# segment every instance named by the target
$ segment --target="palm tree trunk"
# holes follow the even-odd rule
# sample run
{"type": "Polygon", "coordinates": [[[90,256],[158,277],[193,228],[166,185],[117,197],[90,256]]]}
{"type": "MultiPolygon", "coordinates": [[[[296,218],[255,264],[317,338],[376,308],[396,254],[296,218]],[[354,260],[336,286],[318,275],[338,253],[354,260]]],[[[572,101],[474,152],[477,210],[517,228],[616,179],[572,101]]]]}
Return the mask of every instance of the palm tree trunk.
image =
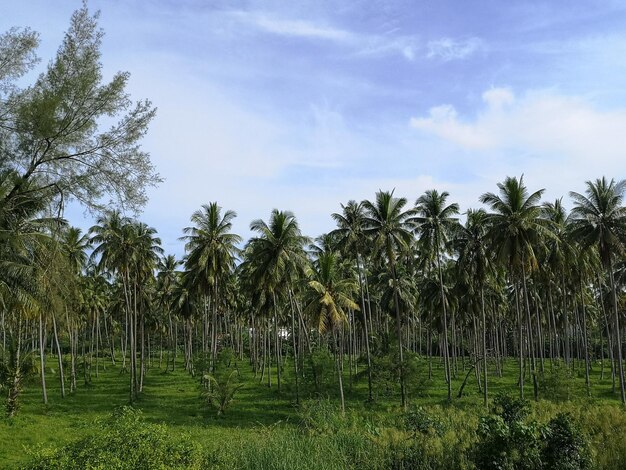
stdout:
{"type": "Polygon", "coordinates": [[[519,300],[519,287],[517,281],[514,282],[515,297],[516,311],[518,327],[518,335],[519,369],[519,379],[520,395],[520,399],[524,400],[524,367],[523,344],[523,329],[520,311],[519,300]]]}
{"type": "Polygon", "coordinates": [[[481,302],[482,324],[482,336],[483,370],[483,384],[484,404],[486,408],[488,405],[488,384],[487,361],[487,347],[486,332],[487,328],[485,311],[484,290],[481,285],[481,302]]]}
{"type": "Polygon", "coordinates": [[[365,294],[364,292],[362,274],[360,264],[360,256],[358,250],[356,254],[358,276],[361,301],[361,305],[363,317],[366,352],[366,356],[368,371],[368,400],[373,402],[372,389],[372,377],[371,356],[369,338],[369,334],[367,314],[365,302],[365,294]]]}
{"type": "Polygon", "coordinates": [[[614,280],[612,259],[609,257],[609,277],[612,299],[614,316],[615,326],[616,346],[620,387],[621,400],[622,404],[626,404],[626,393],[625,388],[623,367],[622,352],[622,347],[620,331],[619,317],[617,305],[617,298],[614,280]]]}
{"type": "Polygon", "coordinates": [[[441,264],[439,255],[438,238],[436,241],[436,252],[437,264],[442,304],[444,331],[444,339],[443,343],[444,355],[444,364],[446,371],[447,385],[448,401],[451,402],[452,398],[451,389],[452,391],[450,363],[448,341],[447,309],[446,300],[443,283],[441,264]]]}
{"type": "Polygon", "coordinates": [[[53,324],[53,328],[54,338],[57,350],[58,359],[59,373],[61,393],[62,398],[65,398],[65,394],[64,373],[63,367],[62,352],[60,346],[57,329],[56,319],[54,313],[52,315],[53,324]]]}
{"type": "Polygon", "coordinates": [[[294,368],[296,391],[296,405],[299,405],[299,382],[298,359],[297,344],[296,339],[295,316],[296,314],[292,296],[291,289],[288,289],[289,296],[291,309],[291,329],[293,353],[294,368]]]}
{"type": "Polygon", "coordinates": [[[403,409],[406,409],[406,395],[405,388],[404,365],[401,320],[399,304],[399,298],[397,290],[397,278],[395,268],[395,262],[392,251],[388,250],[390,264],[393,282],[393,288],[396,320],[399,354],[399,358],[401,397],[401,405],[403,409]]]}
{"type": "Polygon", "coordinates": [[[340,363],[340,358],[337,334],[335,330],[333,330],[335,357],[335,360],[338,377],[339,389],[340,393],[341,411],[342,415],[346,414],[345,413],[345,406],[342,375],[342,369],[340,363]]]}
{"type": "Polygon", "coordinates": [[[585,380],[587,395],[589,396],[591,395],[590,388],[590,376],[589,378],[590,368],[589,353],[587,333],[587,328],[586,311],[584,299],[584,293],[582,275],[579,279],[580,295],[581,299],[582,319],[583,345],[584,350],[585,368],[585,380]]]}
{"type": "Polygon", "coordinates": [[[45,360],[44,353],[45,343],[42,313],[40,311],[39,318],[39,347],[40,357],[41,377],[42,393],[43,403],[46,404],[48,403],[45,375],[45,360]]]}
{"type": "Polygon", "coordinates": [[[535,359],[535,353],[532,338],[532,325],[530,312],[529,297],[526,282],[526,275],[524,258],[522,256],[522,280],[526,312],[527,330],[527,336],[529,348],[528,352],[529,352],[531,372],[533,381],[534,400],[538,400],[538,383],[535,359]]]}

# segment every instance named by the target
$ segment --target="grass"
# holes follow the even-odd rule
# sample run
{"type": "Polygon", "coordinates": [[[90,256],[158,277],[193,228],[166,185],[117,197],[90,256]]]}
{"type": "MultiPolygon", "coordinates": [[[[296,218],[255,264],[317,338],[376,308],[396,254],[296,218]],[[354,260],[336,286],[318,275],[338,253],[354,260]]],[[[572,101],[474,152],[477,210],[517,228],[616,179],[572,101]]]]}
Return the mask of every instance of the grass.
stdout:
{"type": "MultiPolygon", "coordinates": [[[[155,364],[147,371],[143,394],[135,404],[149,422],[167,424],[173,433],[187,433],[205,449],[217,449],[220,442],[227,442],[235,446],[250,442],[266,441],[268,446],[279,445],[271,438],[280,435],[284,438],[294,439],[294,432],[301,429],[301,415],[294,402],[295,392],[292,386],[292,369],[286,365],[283,375],[283,389],[278,393],[274,381],[271,389],[254,377],[246,360],[238,364],[244,386],[237,394],[234,402],[223,416],[217,417],[214,410],[208,409],[201,397],[198,377],[191,377],[178,363],[176,371],[166,373],[155,364]]],[[[93,375],[91,384],[85,385],[79,376],[77,392],[61,399],[55,359],[49,357],[47,373],[49,404],[43,405],[38,378],[31,378],[26,384],[21,399],[22,406],[17,417],[10,419],[0,418],[0,462],[3,468],[13,468],[29,461],[28,450],[38,446],[58,446],[76,439],[90,431],[95,420],[107,416],[118,407],[128,404],[128,374],[121,372],[119,365],[102,367],[102,361],[98,376],[93,375]]],[[[435,379],[424,387],[425,379],[420,379],[419,396],[413,393],[409,396],[412,403],[437,409],[446,416],[468,412],[475,416],[483,412],[482,399],[473,376],[469,379],[463,398],[455,399],[450,406],[446,400],[446,388],[441,365],[435,361],[435,379]]],[[[348,414],[361,417],[358,427],[370,422],[372,427],[391,426],[399,413],[399,398],[395,396],[380,397],[373,403],[367,403],[367,379],[362,378],[355,382],[350,391],[349,380],[347,376],[344,382],[348,414]]],[[[611,393],[610,378],[599,381],[599,367],[596,363],[592,378],[592,397],[586,397],[584,378],[577,376],[570,381],[571,399],[566,405],[555,405],[543,400],[535,405],[536,412],[554,414],[564,406],[577,413],[590,413],[607,405],[619,406],[619,397],[611,393]]],[[[500,392],[517,393],[517,364],[510,360],[501,379],[490,373],[489,389],[491,397],[500,392]]],[[[453,394],[457,392],[466,374],[460,371],[453,383],[453,394]]],[[[331,386],[325,391],[331,401],[338,402],[338,392],[331,386]]],[[[319,465],[323,454],[319,450],[310,454],[311,460],[319,465]]],[[[532,398],[532,382],[527,378],[526,396],[532,398]]],[[[305,445],[298,440],[294,445],[305,445]]],[[[301,468],[308,468],[301,462],[301,468]]]]}

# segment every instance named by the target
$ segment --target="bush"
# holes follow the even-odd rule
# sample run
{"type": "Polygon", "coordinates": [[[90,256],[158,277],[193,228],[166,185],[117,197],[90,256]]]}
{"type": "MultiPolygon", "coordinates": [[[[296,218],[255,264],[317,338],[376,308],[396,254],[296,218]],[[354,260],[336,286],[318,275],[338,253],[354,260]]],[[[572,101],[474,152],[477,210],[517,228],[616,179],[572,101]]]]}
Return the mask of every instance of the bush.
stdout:
{"type": "Polygon", "coordinates": [[[404,414],[404,421],[405,429],[415,436],[420,433],[423,434],[435,434],[440,436],[443,435],[444,429],[443,423],[436,417],[429,413],[422,407],[415,407],[404,414]]]}
{"type": "Polygon", "coordinates": [[[25,468],[34,470],[55,469],[113,469],[117,470],[136,469],[200,468],[201,454],[197,445],[187,435],[172,437],[167,426],[145,422],[140,411],[129,407],[122,407],[108,419],[96,423],[96,428],[94,433],[74,442],[59,448],[39,448],[31,453],[31,461],[25,468]]]}
{"type": "Polygon", "coordinates": [[[326,349],[318,349],[313,352],[303,364],[305,369],[305,385],[308,390],[313,391],[318,395],[323,395],[336,394],[336,384],[337,376],[335,360],[332,354],[326,349]]]}
{"type": "Polygon", "coordinates": [[[547,424],[542,432],[545,444],[542,455],[543,464],[547,468],[558,470],[573,470],[590,468],[589,446],[581,431],[576,425],[570,415],[564,413],[560,413],[547,424]]]}
{"type": "Polygon", "coordinates": [[[533,421],[527,423],[525,419],[529,413],[529,407],[526,401],[501,395],[495,398],[494,414],[480,419],[477,431],[479,440],[472,450],[472,458],[477,468],[488,470],[493,469],[537,469],[541,467],[540,443],[537,424],[533,421]]]}
{"type": "Polygon", "coordinates": [[[557,402],[563,402],[571,399],[574,385],[572,377],[572,373],[570,369],[564,362],[560,361],[553,366],[541,383],[541,389],[542,393],[546,399],[557,402]]]}

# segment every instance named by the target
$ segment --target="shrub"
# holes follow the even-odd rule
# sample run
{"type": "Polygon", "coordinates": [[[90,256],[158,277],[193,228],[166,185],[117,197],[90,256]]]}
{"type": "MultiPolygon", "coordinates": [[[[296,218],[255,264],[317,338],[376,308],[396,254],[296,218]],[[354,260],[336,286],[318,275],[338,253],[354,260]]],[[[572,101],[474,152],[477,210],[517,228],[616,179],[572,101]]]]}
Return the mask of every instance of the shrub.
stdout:
{"type": "Polygon", "coordinates": [[[39,448],[31,453],[31,461],[25,468],[34,470],[55,469],[113,469],[117,470],[136,469],[199,468],[201,460],[200,449],[187,435],[172,437],[168,428],[164,425],[147,423],[143,418],[141,412],[130,407],[122,407],[108,419],[97,422],[93,433],[74,442],[59,448],[39,448]]]}
{"type": "Polygon", "coordinates": [[[546,468],[558,470],[573,470],[590,468],[589,446],[581,431],[576,425],[570,415],[564,413],[560,413],[547,424],[543,430],[542,434],[545,444],[542,454],[542,462],[546,468]]]}
{"type": "Polygon", "coordinates": [[[477,468],[488,470],[493,469],[514,469],[518,468],[529,469],[541,468],[540,443],[537,424],[533,421],[527,423],[525,419],[530,411],[527,401],[512,398],[502,395],[495,398],[494,414],[480,419],[477,431],[479,440],[472,450],[472,458],[477,468]]]}
{"type": "Polygon", "coordinates": [[[557,402],[563,402],[571,399],[574,385],[572,377],[572,373],[569,367],[562,361],[555,364],[547,374],[541,383],[541,391],[546,399],[557,402]]]}
{"type": "Polygon", "coordinates": [[[420,433],[423,434],[436,434],[440,436],[444,433],[444,428],[443,423],[436,417],[429,413],[422,407],[415,407],[404,414],[404,421],[405,429],[415,436],[420,433]]]}

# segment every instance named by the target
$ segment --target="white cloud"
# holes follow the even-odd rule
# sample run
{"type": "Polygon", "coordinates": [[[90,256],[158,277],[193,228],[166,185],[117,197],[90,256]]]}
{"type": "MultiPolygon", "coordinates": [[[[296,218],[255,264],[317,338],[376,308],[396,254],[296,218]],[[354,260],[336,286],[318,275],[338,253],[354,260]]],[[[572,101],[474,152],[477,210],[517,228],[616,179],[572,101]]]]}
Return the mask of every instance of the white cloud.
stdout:
{"type": "Polygon", "coordinates": [[[415,128],[452,142],[464,148],[497,151],[505,150],[547,158],[560,158],[581,163],[591,158],[609,165],[619,162],[624,152],[623,145],[626,126],[626,109],[603,111],[594,108],[592,104],[581,98],[565,96],[550,91],[534,91],[517,99],[509,89],[495,88],[483,93],[483,99],[487,106],[470,121],[462,123],[453,105],[438,106],[431,109],[428,117],[411,119],[410,124],[415,128]]]}
{"type": "Polygon", "coordinates": [[[429,138],[453,144],[453,150],[448,149],[448,166],[453,169],[456,162],[464,161],[474,174],[483,180],[475,191],[477,195],[490,189],[489,185],[502,180],[506,175],[517,176],[524,173],[530,188],[547,188],[546,198],[566,195],[569,190],[581,191],[584,181],[604,175],[617,178],[624,178],[624,135],[626,128],[626,108],[601,110],[585,99],[560,94],[553,91],[531,91],[516,97],[509,89],[495,88],[483,93],[484,106],[471,118],[462,120],[453,106],[445,105],[432,108],[427,117],[410,119],[410,126],[421,131],[421,138],[429,138]]]}
{"type": "Polygon", "coordinates": [[[508,88],[491,88],[482,94],[483,101],[489,105],[493,109],[500,109],[505,106],[513,104],[515,100],[515,97],[512,91],[508,88]]]}
{"type": "Polygon", "coordinates": [[[254,23],[261,29],[268,32],[276,34],[291,36],[315,38],[342,42],[353,40],[353,36],[350,32],[329,27],[319,26],[309,22],[300,20],[290,21],[292,20],[283,20],[274,18],[264,15],[254,15],[254,23]]]}
{"type": "Polygon", "coordinates": [[[455,109],[452,105],[440,105],[430,109],[428,117],[422,118],[411,118],[410,125],[415,128],[438,136],[443,139],[451,141],[463,147],[474,149],[481,149],[489,147],[491,143],[489,136],[484,134],[481,129],[478,129],[474,126],[461,123],[458,119],[457,113],[455,109]]]}
{"type": "Polygon", "coordinates": [[[287,19],[265,13],[245,11],[228,12],[229,17],[234,18],[263,32],[283,36],[328,41],[353,50],[357,55],[382,56],[393,54],[398,54],[410,61],[414,60],[419,49],[418,39],[414,36],[397,36],[390,34],[371,34],[355,32],[305,20],[295,19],[287,19]]]}
{"type": "Polygon", "coordinates": [[[455,39],[447,37],[429,41],[427,45],[428,52],[426,57],[440,59],[446,61],[464,59],[472,55],[483,48],[483,41],[477,37],[473,37],[466,39],[455,39]]]}

